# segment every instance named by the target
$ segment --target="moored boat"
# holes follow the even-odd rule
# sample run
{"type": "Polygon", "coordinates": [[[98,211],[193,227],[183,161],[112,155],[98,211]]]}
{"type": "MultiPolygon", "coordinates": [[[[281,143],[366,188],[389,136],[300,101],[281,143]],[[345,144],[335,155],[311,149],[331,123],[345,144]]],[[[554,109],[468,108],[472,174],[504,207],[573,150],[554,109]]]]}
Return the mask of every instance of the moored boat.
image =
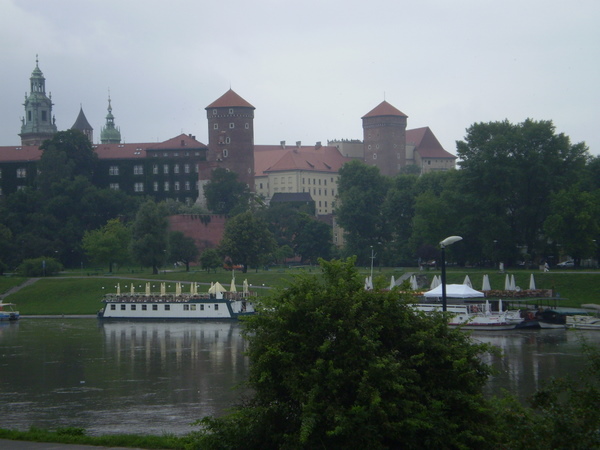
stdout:
{"type": "MultiPolygon", "coordinates": [[[[521,319],[516,317],[513,311],[499,311],[495,312],[491,311],[489,303],[481,304],[455,304],[447,305],[446,309],[450,316],[447,323],[451,327],[459,327],[465,330],[509,330],[514,329],[516,325],[521,319]]],[[[415,304],[417,310],[426,312],[441,311],[441,306],[438,304],[415,304]]]]}
{"type": "Polygon", "coordinates": [[[0,321],[11,321],[11,322],[19,320],[20,316],[19,311],[15,311],[13,307],[17,305],[10,303],[4,303],[0,300],[0,321]]]}
{"type": "Polygon", "coordinates": [[[255,313],[254,303],[245,283],[243,292],[227,291],[218,283],[214,284],[208,293],[199,293],[194,288],[195,283],[193,283],[189,293],[182,293],[179,282],[175,293],[165,293],[164,282],[159,293],[151,293],[147,284],[146,292],[142,293],[131,292],[121,295],[119,288],[116,294],[107,294],[102,301],[106,304],[98,313],[98,318],[105,319],[123,319],[180,320],[235,319],[255,313]]]}

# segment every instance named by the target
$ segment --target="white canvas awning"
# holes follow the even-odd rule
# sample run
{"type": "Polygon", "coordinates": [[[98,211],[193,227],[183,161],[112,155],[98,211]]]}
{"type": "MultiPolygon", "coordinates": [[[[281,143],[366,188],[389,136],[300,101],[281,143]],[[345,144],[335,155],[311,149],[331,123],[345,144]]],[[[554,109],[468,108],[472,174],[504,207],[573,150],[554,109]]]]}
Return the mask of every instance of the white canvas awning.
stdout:
{"type": "MultiPolygon", "coordinates": [[[[473,289],[463,284],[446,284],[446,298],[471,298],[484,297],[484,294],[481,292],[473,289]]],[[[442,284],[433,289],[423,294],[425,297],[434,298],[442,298],[442,284]]]]}

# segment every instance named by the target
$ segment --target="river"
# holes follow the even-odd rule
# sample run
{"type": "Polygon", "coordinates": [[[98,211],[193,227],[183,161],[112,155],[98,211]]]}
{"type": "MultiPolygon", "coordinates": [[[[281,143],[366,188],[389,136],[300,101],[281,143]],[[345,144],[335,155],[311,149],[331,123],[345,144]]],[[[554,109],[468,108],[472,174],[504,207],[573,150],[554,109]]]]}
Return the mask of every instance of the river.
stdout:
{"type": "MultiPolygon", "coordinates": [[[[25,430],[32,426],[49,429],[70,426],[84,427],[90,435],[125,433],[154,434],[170,433],[180,435],[193,430],[192,422],[206,415],[221,414],[243,395],[243,389],[233,389],[246,379],[250,362],[244,355],[245,345],[238,322],[100,322],[95,319],[47,318],[23,318],[18,324],[0,323],[0,393],[3,397],[0,403],[0,427],[25,430]]],[[[503,350],[504,356],[487,356],[486,360],[498,370],[486,386],[486,393],[491,395],[504,388],[524,399],[550,377],[573,374],[583,367],[585,361],[580,342],[582,337],[595,346],[600,343],[600,332],[578,332],[570,330],[516,330],[505,332],[475,332],[472,338],[499,346],[503,350]]]]}

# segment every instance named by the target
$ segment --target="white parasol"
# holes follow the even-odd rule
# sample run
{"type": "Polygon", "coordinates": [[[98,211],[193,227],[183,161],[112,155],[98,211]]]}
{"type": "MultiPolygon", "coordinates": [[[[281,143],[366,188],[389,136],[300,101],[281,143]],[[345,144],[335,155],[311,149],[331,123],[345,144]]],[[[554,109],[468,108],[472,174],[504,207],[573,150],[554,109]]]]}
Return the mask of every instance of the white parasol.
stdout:
{"type": "Polygon", "coordinates": [[[536,288],[535,281],[533,273],[530,275],[530,279],[529,288],[531,290],[535,290],[536,288]]]}
{"type": "Polygon", "coordinates": [[[484,274],[483,279],[482,289],[483,291],[487,291],[491,290],[491,287],[488,274],[484,274]]]}

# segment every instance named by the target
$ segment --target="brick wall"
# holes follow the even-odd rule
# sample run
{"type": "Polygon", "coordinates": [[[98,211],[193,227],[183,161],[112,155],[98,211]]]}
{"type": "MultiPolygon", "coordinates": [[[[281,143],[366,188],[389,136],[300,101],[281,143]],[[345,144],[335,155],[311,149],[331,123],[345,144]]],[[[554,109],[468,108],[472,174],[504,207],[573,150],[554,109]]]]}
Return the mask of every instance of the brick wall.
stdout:
{"type": "Polygon", "coordinates": [[[223,237],[224,229],[227,217],[223,215],[213,215],[189,214],[187,215],[175,215],[169,217],[170,230],[175,231],[180,231],[186,236],[193,238],[200,253],[209,248],[213,248],[217,247],[223,237]]]}

